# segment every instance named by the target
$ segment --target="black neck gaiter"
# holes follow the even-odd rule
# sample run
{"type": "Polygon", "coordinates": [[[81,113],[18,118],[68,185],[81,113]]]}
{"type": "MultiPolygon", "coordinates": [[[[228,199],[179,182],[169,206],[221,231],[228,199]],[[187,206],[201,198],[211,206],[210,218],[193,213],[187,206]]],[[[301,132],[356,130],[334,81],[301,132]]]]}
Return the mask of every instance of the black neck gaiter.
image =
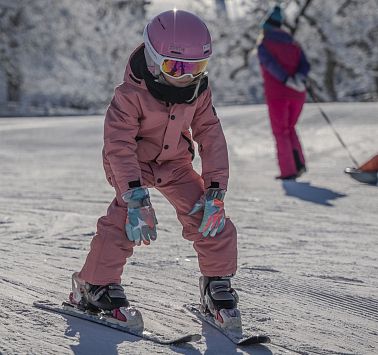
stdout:
{"type": "Polygon", "coordinates": [[[193,99],[193,96],[197,86],[197,82],[185,87],[177,87],[164,84],[156,81],[156,78],[149,72],[144,55],[144,46],[131,58],[130,65],[134,76],[145,81],[148,90],[155,99],[173,104],[191,103],[204,91],[208,88],[208,77],[206,76],[202,77],[197,94],[193,99]]]}

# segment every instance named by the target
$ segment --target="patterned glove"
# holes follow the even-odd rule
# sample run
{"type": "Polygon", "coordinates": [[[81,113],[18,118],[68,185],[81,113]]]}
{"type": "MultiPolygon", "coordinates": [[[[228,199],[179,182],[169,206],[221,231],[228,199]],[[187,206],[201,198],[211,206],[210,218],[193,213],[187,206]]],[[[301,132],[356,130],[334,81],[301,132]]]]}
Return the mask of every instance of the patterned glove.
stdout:
{"type": "Polygon", "coordinates": [[[128,191],[122,195],[123,200],[128,204],[128,214],[126,219],[125,228],[126,235],[129,240],[135,242],[136,245],[141,245],[142,240],[144,244],[149,245],[151,240],[156,240],[157,238],[156,226],[158,223],[156,218],[154,209],[153,209],[150,201],[148,188],[138,187],[128,191]]]}
{"type": "Polygon", "coordinates": [[[218,188],[209,188],[201,198],[197,201],[192,209],[189,213],[190,216],[202,210],[204,211],[202,221],[198,231],[201,232],[204,237],[210,236],[213,237],[218,233],[222,231],[225,225],[224,198],[226,191],[218,188]]]}

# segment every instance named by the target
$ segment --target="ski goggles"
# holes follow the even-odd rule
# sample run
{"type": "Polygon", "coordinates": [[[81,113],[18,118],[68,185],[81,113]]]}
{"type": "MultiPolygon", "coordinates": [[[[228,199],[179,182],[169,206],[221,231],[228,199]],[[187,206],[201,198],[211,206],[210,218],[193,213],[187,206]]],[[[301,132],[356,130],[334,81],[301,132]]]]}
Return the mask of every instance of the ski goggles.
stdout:
{"type": "Polygon", "coordinates": [[[149,40],[146,26],[144,30],[143,37],[146,48],[149,54],[155,63],[159,65],[161,72],[170,77],[174,79],[179,79],[188,76],[195,78],[199,76],[205,72],[208,63],[208,59],[192,60],[183,60],[162,56],[155,50],[149,40]]]}

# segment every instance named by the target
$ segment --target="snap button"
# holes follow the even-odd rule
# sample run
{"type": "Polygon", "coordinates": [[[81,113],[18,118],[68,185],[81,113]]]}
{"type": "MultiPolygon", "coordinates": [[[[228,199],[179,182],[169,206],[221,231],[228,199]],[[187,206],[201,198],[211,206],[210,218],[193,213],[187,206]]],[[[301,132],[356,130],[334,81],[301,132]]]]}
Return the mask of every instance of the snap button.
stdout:
{"type": "Polygon", "coordinates": [[[164,149],[168,149],[169,147],[169,145],[164,145],[164,149]]]}
{"type": "Polygon", "coordinates": [[[171,115],[170,118],[171,120],[175,120],[176,116],[175,118],[175,115],[171,115]]]}
{"type": "Polygon", "coordinates": [[[162,178],[158,178],[157,181],[157,183],[161,183],[162,180],[160,179],[162,178]]]}

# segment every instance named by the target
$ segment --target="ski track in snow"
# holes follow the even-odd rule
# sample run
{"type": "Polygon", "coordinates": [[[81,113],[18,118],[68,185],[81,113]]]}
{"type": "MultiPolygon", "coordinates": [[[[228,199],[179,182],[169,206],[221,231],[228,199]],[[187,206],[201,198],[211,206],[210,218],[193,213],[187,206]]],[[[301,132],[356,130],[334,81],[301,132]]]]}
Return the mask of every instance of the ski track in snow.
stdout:
{"type": "MultiPolygon", "coordinates": [[[[123,283],[130,301],[143,312],[147,329],[167,337],[187,332],[203,334],[200,342],[177,346],[162,346],[110,329],[74,318],[45,312],[31,306],[36,299],[64,300],[70,290],[70,275],[82,267],[99,216],[104,214],[114,194],[104,178],[101,159],[103,117],[18,118],[0,118],[0,158],[1,162],[0,199],[0,322],[0,354],[151,354],[378,354],[378,218],[377,188],[358,183],[343,174],[343,169],[352,163],[314,104],[307,104],[298,128],[308,162],[308,173],[296,182],[281,182],[273,179],[278,173],[266,109],[264,105],[218,108],[228,142],[231,168],[230,184],[226,198],[226,210],[237,226],[239,241],[239,270],[232,283],[240,295],[240,306],[245,329],[270,334],[273,344],[237,348],[215,330],[201,323],[182,308],[182,304],[198,301],[198,267],[195,253],[190,244],[181,238],[181,229],[172,208],[157,191],[152,191],[152,199],[159,221],[158,240],[148,247],[136,248],[125,269],[123,283]]],[[[362,163],[377,153],[378,103],[336,104],[321,105],[358,161],[362,163]]],[[[198,168],[201,162],[196,158],[194,164],[198,168]]]]}

